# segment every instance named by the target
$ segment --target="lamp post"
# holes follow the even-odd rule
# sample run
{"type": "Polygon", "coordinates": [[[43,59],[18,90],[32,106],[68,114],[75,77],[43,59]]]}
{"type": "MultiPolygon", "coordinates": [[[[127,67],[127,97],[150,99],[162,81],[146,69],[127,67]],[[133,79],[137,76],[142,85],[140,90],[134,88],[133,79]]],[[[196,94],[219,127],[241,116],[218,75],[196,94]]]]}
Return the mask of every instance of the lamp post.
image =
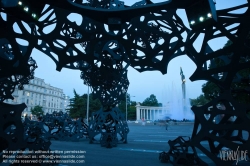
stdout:
{"type": "MultiPolygon", "coordinates": [[[[127,121],[127,99],[128,95],[127,97],[127,92],[125,93],[126,95],[126,123],[127,121]]],[[[129,96],[132,97],[136,97],[134,96],[129,96]]]]}
{"type": "Polygon", "coordinates": [[[87,102],[87,118],[86,121],[88,125],[89,113],[89,87],[88,85],[88,89],[87,102]]]}
{"type": "Polygon", "coordinates": [[[127,121],[127,99],[128,95],[127,97],[127,92],[125,93],[126,95],[126,123],[127,121]]]}

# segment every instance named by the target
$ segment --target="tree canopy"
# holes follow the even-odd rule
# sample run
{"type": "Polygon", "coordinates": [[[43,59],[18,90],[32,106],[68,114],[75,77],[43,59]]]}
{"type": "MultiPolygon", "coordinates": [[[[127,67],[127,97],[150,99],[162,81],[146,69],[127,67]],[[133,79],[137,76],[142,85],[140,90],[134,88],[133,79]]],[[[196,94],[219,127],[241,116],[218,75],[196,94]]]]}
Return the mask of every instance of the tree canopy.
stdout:
{"type": "Polygon", "coordinates": [[[158,106],[162,104],[158,103],[158,100],[157,100],[155,95],[153,94],[151,94],[150,97],[146,98],[141,104],[143,106],[158,106]]]}
{"type": "MultiPolygon", "coordinates": [[[[130,94],[127,94],[127,119],[130,120],[135,120],[136,118],[136,103],[135,101],[131,101],[131,99],[130,94]]],[[[120,112],[126,113],[126,97],[125,95],[123,100],[121,100],[121,101],[118,106],[118,108],[122,111],[120,112]]]]}
{"type": "Polygon", "coordinates": [[[33,108],[31,108],[31,114],[37,116],[38,117],[43,115],[44,113],[44,112],[41,106],[38,105],[33,108]]]}
{"type": "Polygon", "coordinates": [[[196,106],[201,105],[207,104],[209,101],[209,99],[208,101],[202,93],[200,96],[199,96],[195,99],[190,99],[190,104],[191,106],[196,105],[196,106]]]}
{"type": "MultiPolygon", "coordinates": [[[[74,97],[70,99],[70,103],[68,111],[69,111],[69,115],[73,118],[85,118],[87,113],[87,99],[88,95],[87,94],[83,94],[81,97],[75,90],[74,88],[74,97]]],[[[98,100],[100,99],[95,99],[93,98],[93,94],[89,94],[89,116],[90,116],[92,112],[98,111],[102,106],[100,101],[98,100]]]]}

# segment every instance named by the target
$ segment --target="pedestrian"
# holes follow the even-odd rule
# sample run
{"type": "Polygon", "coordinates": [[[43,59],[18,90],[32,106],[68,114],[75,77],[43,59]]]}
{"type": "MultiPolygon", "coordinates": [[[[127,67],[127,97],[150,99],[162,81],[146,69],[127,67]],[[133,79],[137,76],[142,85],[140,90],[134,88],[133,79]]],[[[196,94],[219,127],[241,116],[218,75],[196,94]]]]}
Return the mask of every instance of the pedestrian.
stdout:
{"type": "Polygon", "coordinates": [[[166,120],[166,130],[168,130],[168,122],[166,120]]]}

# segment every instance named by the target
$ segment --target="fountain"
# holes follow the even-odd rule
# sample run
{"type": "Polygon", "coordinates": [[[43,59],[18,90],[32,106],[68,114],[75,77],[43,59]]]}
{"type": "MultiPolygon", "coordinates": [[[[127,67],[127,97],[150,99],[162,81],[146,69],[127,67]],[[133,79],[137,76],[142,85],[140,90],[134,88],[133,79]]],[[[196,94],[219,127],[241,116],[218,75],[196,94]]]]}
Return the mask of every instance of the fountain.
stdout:
{"type": "MultiPolygon", "coordinates": [[[[164,120],[170,119],[181,120],[185,119],[190,120],[194,120],[194,115],[191,109],[191,106],[187,96],[186,92],[184,92],[183,89],[186,91],[186,88],[180,89],[178,85],[173,81],[172,80],[172,84],[167,86],[168,87],[167,89],[165,85],[162,91],[163,92],[162,95],[163,102],[162,103],[162,112],[161,110],[157,110],[155,115],[155,119],[164,120]]],[[[182,82],[182,86],[183,88],[183,83],[182,82]]]]}
{"type": "Polygon", "coordinates": [[[173,82],[172,81],[171,89],[171,91],[169,87],[167,91],[168,97],[165,97],[165,101],[163,105],[167,110],[167,114],[164,116],[168,116],[172,119],[179,120],[183,120],[184,118],[190,120],[194,120],[194,115],[191,109],[191,106],[187,98],[182,98],[181,90],[177,88],[175,83],[173,82]]]}

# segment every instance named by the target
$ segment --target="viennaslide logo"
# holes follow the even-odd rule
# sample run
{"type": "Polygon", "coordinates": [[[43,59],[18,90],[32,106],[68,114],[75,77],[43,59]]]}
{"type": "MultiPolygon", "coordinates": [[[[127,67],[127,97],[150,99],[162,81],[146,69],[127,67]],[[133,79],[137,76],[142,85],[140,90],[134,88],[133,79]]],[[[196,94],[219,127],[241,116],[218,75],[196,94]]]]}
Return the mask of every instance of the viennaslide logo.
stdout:
{"type": "Polygon", "coordinates": [[[248,159],[248,150],[239,150],[239,145],[236,151],[234,150],[227,149],[225,150],[220,150],[220,156],[221,160],[227,161],[231,160],[232,161],[236,161],[236,165],[237,165],[239,161],[247,161],[248,159]]]}

